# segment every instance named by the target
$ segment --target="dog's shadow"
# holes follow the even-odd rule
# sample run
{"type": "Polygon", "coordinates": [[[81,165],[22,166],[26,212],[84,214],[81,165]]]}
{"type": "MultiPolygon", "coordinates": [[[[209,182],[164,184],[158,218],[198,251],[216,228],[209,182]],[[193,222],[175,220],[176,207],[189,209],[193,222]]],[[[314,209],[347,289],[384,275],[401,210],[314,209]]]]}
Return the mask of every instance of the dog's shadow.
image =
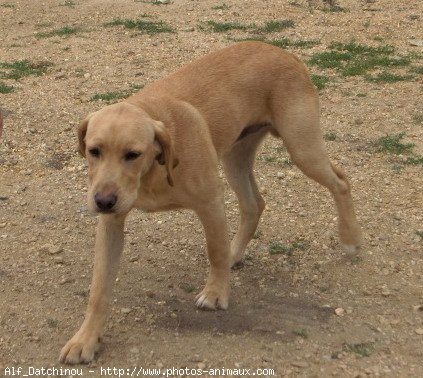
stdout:
{"type": "Polygon", "coordinates": [[[183,302],[173,299],[168,300],[167,304],[172,311],[173,316],[159,316],[156,320],[157,326],[185,333],[207,333],[233,335],[248,334],[288,340],[298,336],[306,336],[306,330],[328,322],[329,318],[333,313],[333,309],[319,306],[309,298],[282,296],[267,292],[258,299],[246,296],[232,301],[227,311],[211,311],[193,310],[193,304],[188,301],[183,302]]]}

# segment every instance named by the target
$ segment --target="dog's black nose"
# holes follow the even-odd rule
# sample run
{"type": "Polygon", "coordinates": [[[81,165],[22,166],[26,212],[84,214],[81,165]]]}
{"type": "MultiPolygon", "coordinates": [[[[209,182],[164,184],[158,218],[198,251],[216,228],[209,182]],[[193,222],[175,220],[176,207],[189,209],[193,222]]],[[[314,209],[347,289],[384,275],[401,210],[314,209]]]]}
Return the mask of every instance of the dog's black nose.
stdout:
{"type": "Polygon", "coordinates": [[[96,193],[94,197],[95,201],[96,204],[99,210],[103,212],[111,212],[113,208],[117,201],[117,197],[116,195],[112,193],[104,194],[100,193],[96,193]]]}

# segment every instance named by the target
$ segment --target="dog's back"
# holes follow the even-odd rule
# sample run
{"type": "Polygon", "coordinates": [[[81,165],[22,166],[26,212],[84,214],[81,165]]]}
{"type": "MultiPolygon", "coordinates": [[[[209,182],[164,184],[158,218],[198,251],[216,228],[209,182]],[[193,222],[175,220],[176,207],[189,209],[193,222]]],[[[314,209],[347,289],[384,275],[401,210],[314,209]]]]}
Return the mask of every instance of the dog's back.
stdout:
{"type": "Polygon", "coordinates": [[[144,100],[163,96],[170,97],[189,103],[199,111],[208,125],[218,156],[226,153],[228,149],[239,137],[245,128],[257,125],[272,124],[274,115],[273,104],[271,100],[275,92],[278,92],[278,107],[300,101],[307,97],[311,99],[310,103],[317,111],[318,105],[317,95],[304,64],[294,55],[279,48],[262,42],[242,42],[206,55],[183,67],[174,73],[162,79],[147,86],[133,97],[144,100]]]}

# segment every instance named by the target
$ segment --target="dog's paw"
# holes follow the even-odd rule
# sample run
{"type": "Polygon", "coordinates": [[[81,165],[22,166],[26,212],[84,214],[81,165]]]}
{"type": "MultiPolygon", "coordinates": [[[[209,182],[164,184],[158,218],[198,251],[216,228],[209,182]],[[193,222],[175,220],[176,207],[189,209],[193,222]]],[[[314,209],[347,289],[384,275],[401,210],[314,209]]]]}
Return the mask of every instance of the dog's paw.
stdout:
{"type": "Polygon", "coordinates": [[[201,309],[206,310],[216,310],[220,309],[225,310],[228,308],[228,293],[220,293],[216,290],[210,289],[206,286],[201,293],[196,296],[196,306],[201,309]]]}
{"type": "Polygon", "coordinates": [[[70,364],[77,364],[88,363],[94,359],[95,352],[99,349],[99,336],[88,336],[80,335],[77,333],[70,339],[62,349],[60,354],[59,361],[63,363],[70,364]]]}

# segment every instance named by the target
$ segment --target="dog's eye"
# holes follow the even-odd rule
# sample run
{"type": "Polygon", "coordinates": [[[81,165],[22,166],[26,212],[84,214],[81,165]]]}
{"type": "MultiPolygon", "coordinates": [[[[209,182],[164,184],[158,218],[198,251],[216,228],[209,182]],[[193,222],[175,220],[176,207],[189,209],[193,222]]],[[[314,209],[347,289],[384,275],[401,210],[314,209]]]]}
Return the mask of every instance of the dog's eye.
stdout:
{"type": "Polygon", "coordinates": [[[125,160],[127,160],[128,161],[137,159],[141,154],[141,153],[133,151],[132,151],[125,153],[125,160]]]}
{"type": "Polygon", "coordinates": [[[90,151],[89,152],[91,156],[95,157],[99,157],[100,155],[100,150],[97,148],[92,148],[88,150],[90,151]]]}

